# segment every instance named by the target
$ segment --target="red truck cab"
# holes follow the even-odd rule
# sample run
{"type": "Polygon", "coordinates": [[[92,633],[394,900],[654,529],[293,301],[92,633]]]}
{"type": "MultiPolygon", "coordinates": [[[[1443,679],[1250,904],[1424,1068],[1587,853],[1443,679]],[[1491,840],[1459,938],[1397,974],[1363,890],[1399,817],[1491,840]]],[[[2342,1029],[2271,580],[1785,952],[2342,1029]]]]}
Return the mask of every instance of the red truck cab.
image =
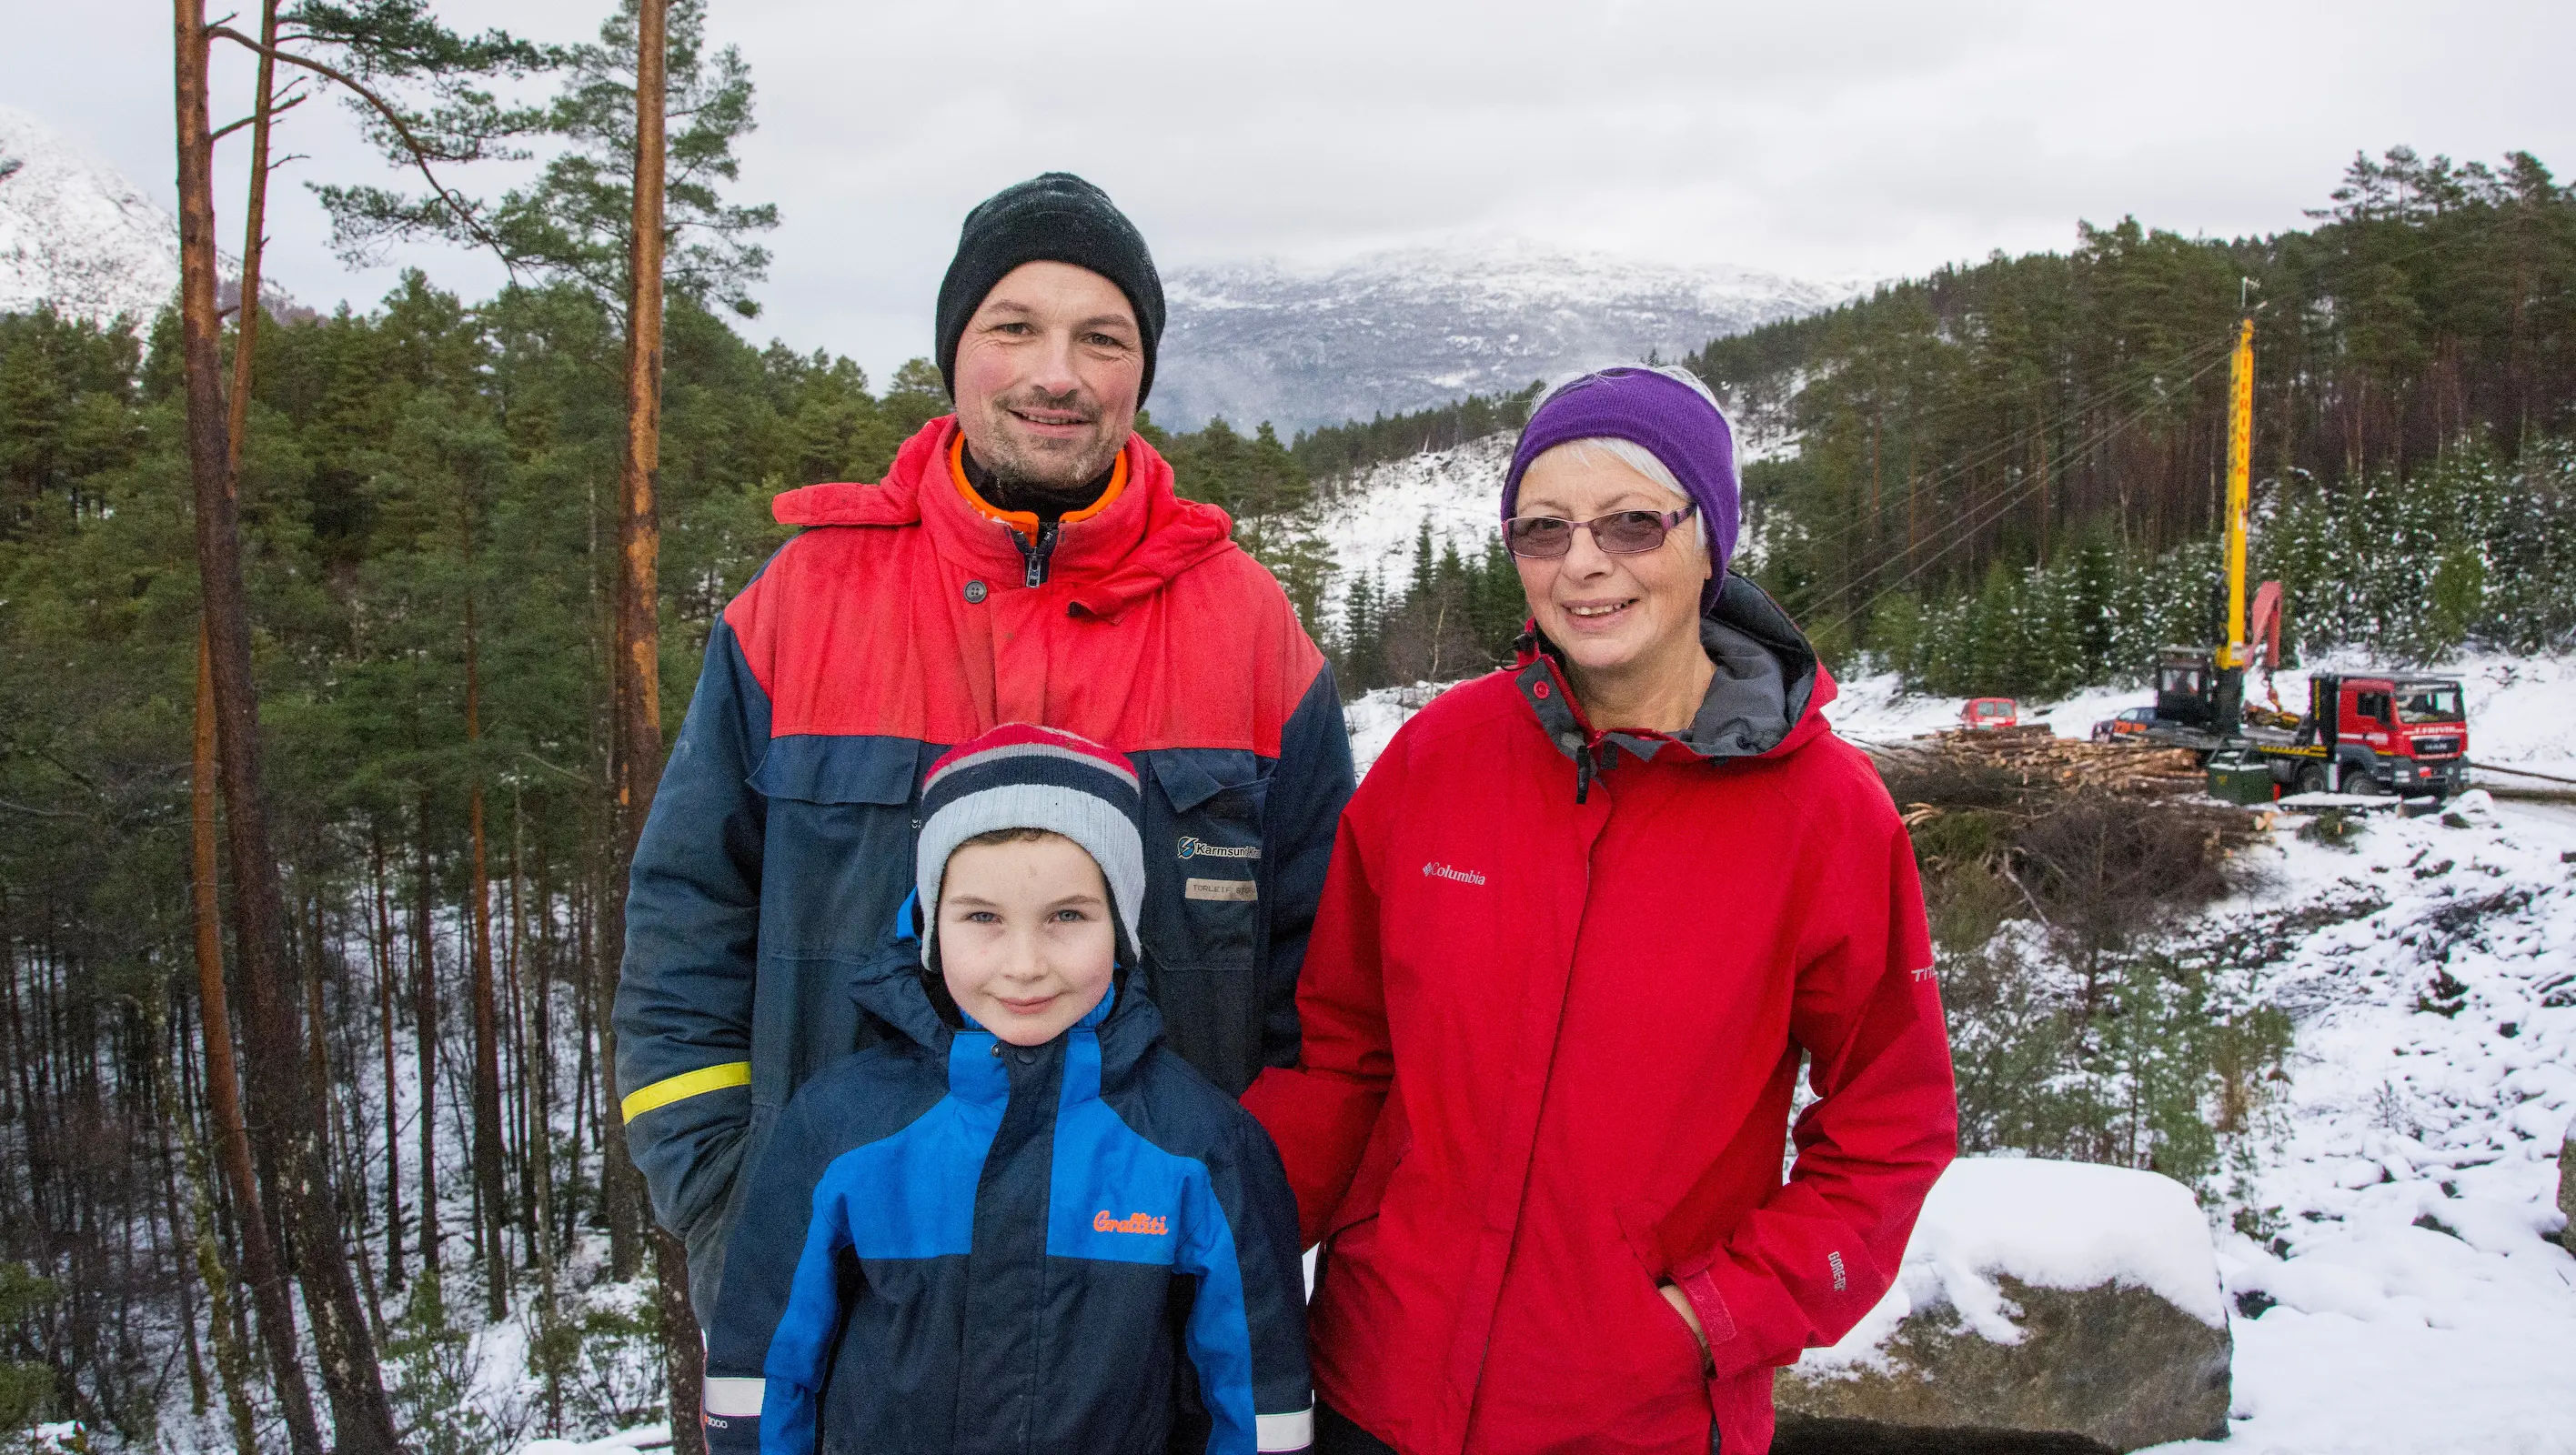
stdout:
{"type": "Polygon", "coordinates": [[[2424,677],[2318,674],[2311,679],[2311,711],[2300,727],[2300,742],[2324,748],[2323,760],[2340,768],[2340,785],[2347,791],[2448,795],[2466,787],[2467,732],[2462,687],[2456,680],[2424,677]]]}

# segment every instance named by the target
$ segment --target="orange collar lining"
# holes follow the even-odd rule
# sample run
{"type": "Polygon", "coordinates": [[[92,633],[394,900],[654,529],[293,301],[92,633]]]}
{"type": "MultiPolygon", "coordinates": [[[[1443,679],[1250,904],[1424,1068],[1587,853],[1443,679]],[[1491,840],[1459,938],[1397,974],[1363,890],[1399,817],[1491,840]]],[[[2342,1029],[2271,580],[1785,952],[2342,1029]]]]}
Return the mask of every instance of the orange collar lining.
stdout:
{"type": "MultiPolygon", "coordinates": [[[[950,476],[961,497],[981,516],[1007,526],[1034,542],[1040,532],[1041,522],[1034,512],[1004,510],[985,500],[971,483],[963,467],[965,440],[961,429],[955,436],[948,451],[950,476]]],[[[1128,476],[1127,451],[1122,447],[1114,461],[1109,481],[1098,499],[1089,505],[1060,517],[1061,525],[1072,525],[1095,517],[1113,505],[1123,492],[1128,476]]]]}

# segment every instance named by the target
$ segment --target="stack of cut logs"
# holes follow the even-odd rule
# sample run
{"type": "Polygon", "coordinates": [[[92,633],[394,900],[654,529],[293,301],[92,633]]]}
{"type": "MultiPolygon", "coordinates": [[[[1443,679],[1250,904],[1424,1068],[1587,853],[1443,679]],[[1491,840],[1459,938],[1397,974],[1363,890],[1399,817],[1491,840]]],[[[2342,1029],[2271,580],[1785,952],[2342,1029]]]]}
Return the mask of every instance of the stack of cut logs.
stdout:
{"type": "Polygon", "coordinates": [[[1888,764],[1934,759],[1999,768],[2016,774],[2024,784],[2050,781],[2065,789],[2087,789],[2128,795],[2160,797],[2201,791],[2207,781],[2197,754],[2187,749],[2058,738],[2044,723],[1995,729],[1956,729],[1899,743],[1866,745],[1869,752],[1888,764]]]}

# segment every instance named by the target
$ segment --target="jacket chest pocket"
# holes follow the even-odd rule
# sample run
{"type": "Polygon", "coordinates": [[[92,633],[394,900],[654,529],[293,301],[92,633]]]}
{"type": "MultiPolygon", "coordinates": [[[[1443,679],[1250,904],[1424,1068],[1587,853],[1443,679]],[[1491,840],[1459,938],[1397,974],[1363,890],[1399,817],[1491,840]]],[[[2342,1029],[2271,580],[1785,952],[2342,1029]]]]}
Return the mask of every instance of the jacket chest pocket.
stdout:
{"type": "Polygon", "coordinates": [[[1152,790],[1146,794],[1147,901],[1141,929],[1157,975],[1152,989],[1174,1048],[1229,1092],[1239,1092],[1259,1065],[1261,999],[1256,985],[1266,943],[1268,877],[1264,859],[1263,826],[1271,766],[1246,750],[1182,749],[1151,753],[1152,790]]]}
{"type": "Polygon", "coordinates": [[[913,798],[927,749],[911,740],[882,737],[795,735],[776,738],[747,782],[766,799],[763,843],[759,853],[761,902],[753,1027],[756,1098],[779,1097],[858,1044],[861,1019],[851,997],[851,981],[892,925],[895,910],[911,889],[914,876],[913,798]]]}

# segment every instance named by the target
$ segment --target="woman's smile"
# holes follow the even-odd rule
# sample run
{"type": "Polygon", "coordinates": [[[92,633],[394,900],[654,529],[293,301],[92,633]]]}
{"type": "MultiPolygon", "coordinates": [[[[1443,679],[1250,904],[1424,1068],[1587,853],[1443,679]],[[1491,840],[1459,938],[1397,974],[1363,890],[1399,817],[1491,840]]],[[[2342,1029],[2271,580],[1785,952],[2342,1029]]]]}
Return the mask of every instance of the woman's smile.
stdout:
{"type": "Polygon", "coordinates": [[[1575,621],[1587,625],[1609,625],[1620,619],[1638,601],[1634,596],[1604,601],[1574,602],[1560,603],[1566,614],[1575,621]]]}

